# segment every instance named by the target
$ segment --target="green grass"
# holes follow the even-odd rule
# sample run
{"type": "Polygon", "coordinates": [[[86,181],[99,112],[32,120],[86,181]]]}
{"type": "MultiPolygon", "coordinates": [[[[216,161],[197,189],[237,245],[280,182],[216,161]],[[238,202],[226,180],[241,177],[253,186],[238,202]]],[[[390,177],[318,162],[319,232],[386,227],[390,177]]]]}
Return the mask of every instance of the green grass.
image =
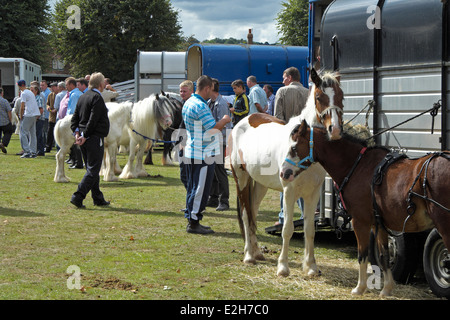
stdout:
{"type": "MultiPolygon", "coordinates": [[[[215,230],[215,235],[202,236],[185,233],[186,221],[179,210],[184,207],[185,191],[179,179],[178,166],[160,166],[161,154],[154,154],[154,166],[145,166],[152,177],[108,183],[101,181],[101,189],[111,205],[107,208],[94,208],[89,194],[85,202],[87,210],[76,209],[69,201],[85,171],[66,169],[66,175],[71,178],[71,183],[59,184],[53,182],[55,166],[55,152],[33,159],[21,159],[14,154],[20,151],[18,136],[14,135],[6,155],[0,153],[0,299],[85,299],[90,300],[131,299],[262,299],[378,299],[378,290],[372,290],[362,297],[353,297],[349,293],[357,281],[356,245],[352,240],[340,242],[331,233],[319,233],[316,238],[316,259],[323,276],[310,278],[302,274],[303,240],[299,233],[292,239],[289,253],[291,276],[284,278],[276,277],[276,265],[281,243],[281,237],[265,234],[264,229],[276,221],[279,208],[279,193],[269,190],[258,218],[259,227],[258,236],[260,245],[266,247],[266,261],[253,266],[243,265],[243,243],[236,217],[235,184],[230,177],[230,210],[219,213],[209,207],[203,221],[215,230]],[[70,276],[65,270],[72,265],[79,266],[81,273],[81,289],[68,289],[67,281],[70,276]]],[[[393,299],[434,299],[425,285],[417,286],[397,286],[393,299]]],[[[118,160],[122,167],[127,157],[121,153],[118,160]]]]}

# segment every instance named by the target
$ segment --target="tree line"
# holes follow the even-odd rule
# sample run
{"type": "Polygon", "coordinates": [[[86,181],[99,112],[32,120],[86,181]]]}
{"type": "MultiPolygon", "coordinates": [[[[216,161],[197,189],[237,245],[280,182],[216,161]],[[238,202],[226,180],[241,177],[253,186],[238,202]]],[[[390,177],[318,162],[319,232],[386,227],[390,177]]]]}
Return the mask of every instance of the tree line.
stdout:
{"type": "MultiPolygon", "coordinates": [[[[23,58],[44,65],[56,54],[71,66],[70,73],[76,76],[82,76],[94,71],[101,71],[115,81],[123,81],[133,78],[136,51],[185,51],[191,44],[201,42],[192,35],[183,35],[178,12],[172,5],[170,0],[123,0],[119,1],[101,0],[57,0],[51,12],[49,0],[24,1],[20,0],[0,0],[2,9],[0,17],[0,56],[23,58]]],[[[282,9],[278,14],[276,21],[280,37],[279,44],[290,45],[307,45],[308,9],[308,0],[286,0],[282,5],[282,9]]],[[[245,39],[217,39],[203,40],[203,43],[214,43],[231,44],[246,43],[245,39]]]]}

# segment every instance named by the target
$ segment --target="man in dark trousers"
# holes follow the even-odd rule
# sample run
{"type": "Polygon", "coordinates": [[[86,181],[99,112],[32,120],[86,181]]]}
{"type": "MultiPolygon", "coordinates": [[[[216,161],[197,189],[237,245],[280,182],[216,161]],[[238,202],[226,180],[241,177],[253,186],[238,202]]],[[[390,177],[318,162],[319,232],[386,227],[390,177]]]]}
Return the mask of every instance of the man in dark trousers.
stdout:
{"type": "Polygon", "coordinates": [[[95,206],[105,206],[111,203],[106,201],[99,187],[100,180],[99,175],[104,153],[104,137],[108,136],[110,126],[107,108],[101,94],[105,87],[104,76],[100,73],[95,73],[91,75],[89,86],[89,90],[80,97],[77,103],[76,108],[71,120],[71,128],[76,139],[76,144],[80,145],[86,167],[86,173],[78,186],[77,191],[73,194],[70,202],[79,208],[84,208],[83,201],[87,194],[90,190],[93,200],[95,206]]]}

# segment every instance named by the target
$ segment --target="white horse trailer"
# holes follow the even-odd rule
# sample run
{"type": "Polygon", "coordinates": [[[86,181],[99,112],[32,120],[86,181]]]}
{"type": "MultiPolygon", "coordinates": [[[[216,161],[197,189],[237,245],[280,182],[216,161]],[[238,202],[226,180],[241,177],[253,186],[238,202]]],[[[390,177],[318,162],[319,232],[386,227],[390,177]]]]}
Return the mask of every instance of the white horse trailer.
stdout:
{"type": "Polygon", "coordinates": [[[25,80],[28,87],[31,81],[41,81],[42,77],[42,73],[40,65],[29,61],[22,58],[0,58],[0,85],[3,89],[5,94],[4,98],[11,102],[19,93],[19,90],[16,84],[20,80],[25,80]]]}
{"type": "MultiPolygon", "coordinates": [[[[448,0],[310,0],[309,31],[309,57],[311,66],[328,71],[339,71],[345,98],[344,109],[345,120],[353,119],[354,124],[365,124],[367,109],[357,115],[369,101],[373,101],[373,111],[368,116],[368,123],[378,145],[402,150],[409,156],[421,156],[431,152],[449,150],[450,132],[449,123],[450,111],[447,105],[450,92],[449,72],[450,58],[449,44],[450,26],[449,20],[450,8],[448,0]],[[427,112],[437,106],[433,113],[427,112]]],[[[402,248],[401,254],[392,254],[392,267],[396,280],[407,281],[413,274],[423,251],[424,270],[431,288],[438,295],[450,297],[450,255],[437,236],[431,244],[428,236],[427,245],[418,235],[405,234],[400,237],[392,237],[392,247],[402,248]]],[[[332,181],[329,177],[325,183],[321,212],[321,224],[339,228],[337,203],[332,181]]]]}
{"type": "Polygon", "coordinates": [[[139,101],[149,96],[154,93],[158,93],[162,91],[169,92],[178,92],[180,83],[186,80],[186,52],[168,52],[164,51],[156,52],[142,52],[138,50],[137,55],[137,60],[135,66],[135,100],[139,101]]]}

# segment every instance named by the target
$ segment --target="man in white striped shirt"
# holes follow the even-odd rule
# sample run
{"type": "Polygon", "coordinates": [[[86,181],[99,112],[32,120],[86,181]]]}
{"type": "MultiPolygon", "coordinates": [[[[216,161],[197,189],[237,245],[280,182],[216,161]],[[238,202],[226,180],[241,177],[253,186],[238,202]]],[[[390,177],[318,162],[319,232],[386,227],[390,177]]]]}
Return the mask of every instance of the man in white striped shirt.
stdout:
{"type": "Polygon", "coordinates": [[[210,99],[213,85],[212,79],[208,76],[204,75],[197,80],[197,85],[196,92],[186,102],[183,107],[182,115],[185,123],[187,134],[187,140],[184,157],[186,164],[188,179],[185,216],[188,220],[187,233],[206,234],[215,232],[211,228],[201,225],[199,221],[203,218],[202,211],[205,209],[211,188],[214,173],[215,163],[215,157],[220,155],[222,151],[217,136],[221,134],[221,131],[227,123],[231,122],[231,118],[227,114],[218,122],[215,121],[207,104],[207,100],[210,99]]]}

